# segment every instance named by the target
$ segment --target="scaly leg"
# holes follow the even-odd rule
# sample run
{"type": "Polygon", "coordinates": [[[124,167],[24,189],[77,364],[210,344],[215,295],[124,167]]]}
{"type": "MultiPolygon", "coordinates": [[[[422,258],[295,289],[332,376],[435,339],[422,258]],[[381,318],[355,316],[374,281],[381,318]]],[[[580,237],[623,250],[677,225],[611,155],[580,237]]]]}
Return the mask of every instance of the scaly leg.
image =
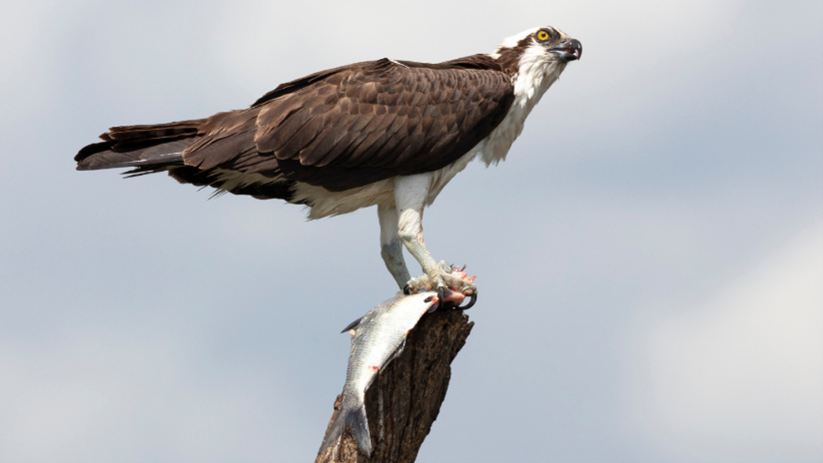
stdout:
{"type": "Polygon", "coordinates": [[[405,284],[404,291],[410,293],[425,289],[437,289],[440,294],[444,293],[446,288],[450,288],[467,295],[471,295],[473,300],[477,293],[477,289],[473,282],[473,278],[467,278],[465,273],[458,271],[445,261],[436,262],[425,245],[423,237],[422,217],[432,178],[432,174],[419,174],[395,178],[395,200],[398,217],[398,235],[400,240],[420,264],[425,274],[411,279],[405,284]]]}
{"type": "Polygon", "coordinates": [[[394,204],[388,205],[378,204],[378,215],[381,232],[380,240],[381,246],[381,255],[387,268],[396,281],[402,291],[410,278],[410,274],[406,266],[403,254],[402,245],[398,233],[398,212],[394,204]]]}

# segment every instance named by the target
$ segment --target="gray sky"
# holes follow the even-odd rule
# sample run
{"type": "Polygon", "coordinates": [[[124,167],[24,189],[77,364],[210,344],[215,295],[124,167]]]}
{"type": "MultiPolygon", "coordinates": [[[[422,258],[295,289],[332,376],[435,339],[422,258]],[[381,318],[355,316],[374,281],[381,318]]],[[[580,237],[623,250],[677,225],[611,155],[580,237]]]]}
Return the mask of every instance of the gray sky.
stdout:
{"type": "Polygon", "coordinates": [[[325,68],[379,57],[437,62],[492,49],[503,38],[536,25],[554,25],[584,43],[583,60],[571,64],[534,111],[505,163],[493,168],[472,165],[449,185],[426,215],[426,238],[436,258],[468,265],[480,288],[473,334],[455,362],[448,396],[418,459],[422,462],[807,462],[823,460],[823,22],[823,4],[697,1],[645,2],[431,2],[115,1],[4,0],[0,12],[0,462],[247,462],[312,460],[343,382],[349,341],[338,330],[393,293],[393,281],[380,261],[375,210],[307,223],[300,207],[230,195],[208,201],[209,194],[159,175],[124,181],[113,171],[77,173],[71,157],[109,126],[182,120],[247,106],[277,84],[325,68]]]}

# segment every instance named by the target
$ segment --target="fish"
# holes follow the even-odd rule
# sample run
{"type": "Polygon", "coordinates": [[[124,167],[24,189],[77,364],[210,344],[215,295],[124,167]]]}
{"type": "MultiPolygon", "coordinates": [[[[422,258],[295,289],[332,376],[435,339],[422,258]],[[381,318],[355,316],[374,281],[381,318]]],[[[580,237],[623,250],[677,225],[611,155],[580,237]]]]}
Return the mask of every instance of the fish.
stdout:
{"type": "Polygon", "coordinates": [[[320,448],[318,455],[340,439],[345,428],[351,425],[354,438],[361,452],[370,457],[372,450],[371,441],[365,405],[365,394],[375,377],[387,367],[389,363],[403,351],[408,333],[413,329],[424,314],[436,310],[443,305],[459,306],[465,296],[458,292],[447,290],[438,298],[438,292],[430,291],[406,295],[400,292],[394,297],[379,304],[359,319],[353,322],[342,331],[352,333],[351,347],[345,384],[339,413],[327,430],[320,448]]]}

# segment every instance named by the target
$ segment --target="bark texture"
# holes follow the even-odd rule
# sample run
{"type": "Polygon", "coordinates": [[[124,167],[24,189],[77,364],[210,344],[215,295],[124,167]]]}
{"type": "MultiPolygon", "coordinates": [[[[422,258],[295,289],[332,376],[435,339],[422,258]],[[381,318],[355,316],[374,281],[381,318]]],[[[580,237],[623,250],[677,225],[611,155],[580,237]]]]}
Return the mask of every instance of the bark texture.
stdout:
{"type": "MultiPolygon", "coordinates": [[[[404,350],[372,383],[366,394],[366,408],[373,450],[369,459],[359,450],[348,426],[340,441],[316,457],[315,463],[367,463],[374,462],[413,463],[422,444],[438,414],[449,384],[451,373],[450,365],[466,341],[474,324],[461,310],[427,313],[409,334],[404,350]]],[[[339,413],[342,395],[337,396],[329,426],[339,413]]]]}

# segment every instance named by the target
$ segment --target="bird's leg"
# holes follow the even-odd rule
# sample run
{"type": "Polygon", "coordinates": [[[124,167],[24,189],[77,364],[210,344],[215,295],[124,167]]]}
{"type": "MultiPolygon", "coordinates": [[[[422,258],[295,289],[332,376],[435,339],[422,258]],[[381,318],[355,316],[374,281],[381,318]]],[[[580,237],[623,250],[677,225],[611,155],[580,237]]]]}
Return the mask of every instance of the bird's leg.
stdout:
{"type": "Polygon", "coordinates": [[[476,296],[477,289],[473,282],[473,278],[466,277],[465,273],[459,271],[446,261],[436,262],[426,246],[423,237],[422,217],[431,181],[431,174],[410,175],[395,178],[395,200],[398,217],[398,235],[400,240],[419,263],[424,271],[424,275],[412,278],[405,284],[404,291],[408,294],[424,289],[430,290],[435,288],[440,294],[444,293],[447,287],[467,295],[476,296]]]}
{"type": "Polygon", "coordinates": [[[408,270],[404,259],[402,245],[398,233],[398,211],[394,204],[388,205],[378,204],[378,215],[381,232],[380,240],[381,246],[381,255],[387,268],[394,278],[402,291],[407,283],[410,279],[410,274],[408,270]]]}

